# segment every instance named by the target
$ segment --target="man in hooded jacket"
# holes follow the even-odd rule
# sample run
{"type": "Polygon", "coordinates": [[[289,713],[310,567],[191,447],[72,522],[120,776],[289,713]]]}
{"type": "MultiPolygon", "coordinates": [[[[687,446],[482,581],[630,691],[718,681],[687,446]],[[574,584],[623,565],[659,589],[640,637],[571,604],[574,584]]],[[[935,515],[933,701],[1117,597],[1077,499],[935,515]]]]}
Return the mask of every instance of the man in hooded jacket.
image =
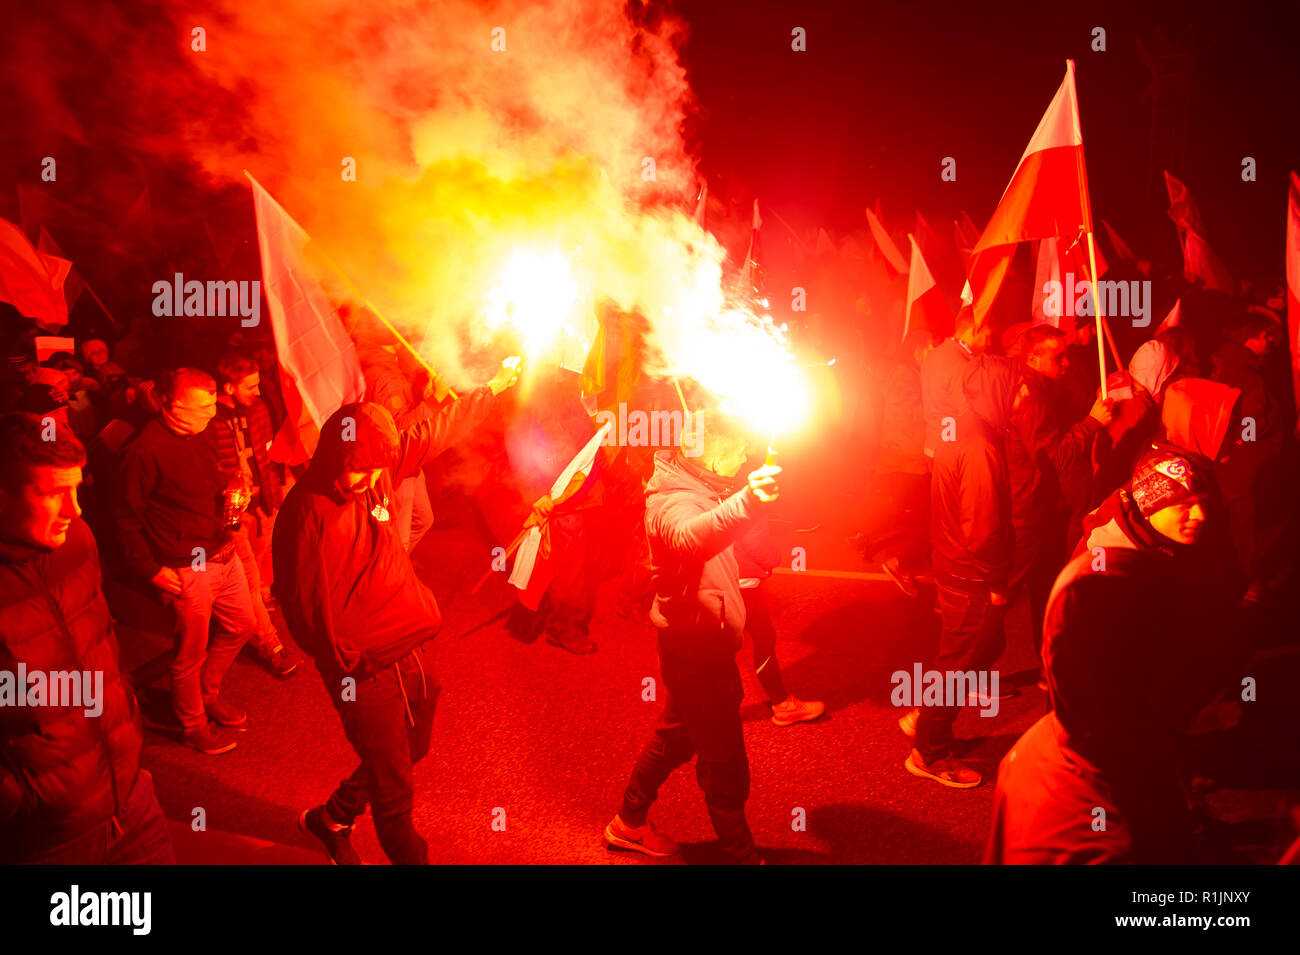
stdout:
{"type": "Polygon", "coordinates": [[[984,862],[1008,864],[1181,863],[1193,861],[1192,828],[1179,786],[1181,734],[1248,654],[1229,623],[1233,588],[1223,568],[1223,548],[1214,544],[1214,523],[1222,523],[1210,460],[1219,450],[1236,392],[1188,378],[1166,396],[1166,433],[1139,462],[1132,478],[1088,517],[1085,536],[1051,591],[1045,622],[1043,657],[1054,708],[1021,737],[999,766],[994,819],[984,862]],[[1185,398],[1189,392],[1200,396],[1196,405],[1185,398]]]}
{"type": "Polygon", "coordinates": [[[654,829],[647,817],[660,787],[677,767],[697,756],[696,775],[724,853],[736,864],[761,864],[744,811],[751,781],[740,713],[743,690],[736,661],[747,619],[735,543],[779,492],[776,482],[779,468],[766,465],[750,474],[747,482],[735,479],[746,459],[743,431],[716,414],[697,413],[692,428],[703,428],[702,440],[683,440],[684,448],[698,447],[698,462],[681,451],[657,453],[654,474],[647,486],[645,524],[650,547],[655,595],[650,617],[657,630],[660,666],[666,697],[657,728],[639,755],[617,816],[605,827],[604,839],[609,846],[661,857],[676,853],[676,842],[654,829]]]}
{"type": "Polygon", "coordinates": [[[516,380],[518,372],[505,366],[492,382],[401,432],[386,407],[369,403],[344,404],[322,427],[319,444],[305,475],[286,496],[273,535],[274,592],[297,644],[313,658],[360,763],[324,805],[302,812],[299,826],[321,840],[335,864],[361,864],[349,841],[354,822],[370,804],[380,844],[393,864],[428,864],[427,844],[412,824],[414,766],[428,751],[438,687],[428,660],[426,644],[440,629],[441,615],[433,594],[419,578],[392,522],[392,489],[465,435],[488,415],[493,398],[516,380]]]}

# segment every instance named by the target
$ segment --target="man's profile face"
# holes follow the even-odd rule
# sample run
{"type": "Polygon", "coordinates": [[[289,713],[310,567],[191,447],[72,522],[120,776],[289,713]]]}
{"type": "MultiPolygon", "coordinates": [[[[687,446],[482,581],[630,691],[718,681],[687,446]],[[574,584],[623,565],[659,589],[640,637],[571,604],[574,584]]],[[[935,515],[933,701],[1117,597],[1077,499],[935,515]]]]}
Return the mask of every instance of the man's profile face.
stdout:
{"type": "Polygon", "coordinates": [[[1171,505],[1155,512],[1148,519],[1153,528],[1163,536],[1176,543],[1186,545],[1194,544],[1201,532],[1206,516],[1205,509],[1199,500],[1171,505]]]}
{"type": "Polygon", "coordinates": [[[1069,363],[1065,354],[1067,345],[1060,339],[1048,339],[1040,344],[1037,349],[1028,356],[1027,362],[1028,366],[1049,379],[1058,380],[1064,376],[1069,363]]]}
{"type": "Polygon", "coordinates": [[[226,386],[228,392],[238,406],[247,407],[253,404],[254,400],[260,396],[260,373],[256,371],[242,379],[226,386]]]}
{"type": "Polygon", "coordinates": [[[0,490],[0,537],[52,551],[65,543],[72,520],[82,514],[76,492],[82,481],[82,467],[40,466],[28,469],[26,481],[16,490],[0,490]]]}
{"type": "Polygon", "coordinates": [[[216,414],[217,404],[216,392],[202,387],[189,386],[181,388],[175,398],[165,406],[169,426],[177,433],[183,435],[193,435],[201,433],[216,414]]]}

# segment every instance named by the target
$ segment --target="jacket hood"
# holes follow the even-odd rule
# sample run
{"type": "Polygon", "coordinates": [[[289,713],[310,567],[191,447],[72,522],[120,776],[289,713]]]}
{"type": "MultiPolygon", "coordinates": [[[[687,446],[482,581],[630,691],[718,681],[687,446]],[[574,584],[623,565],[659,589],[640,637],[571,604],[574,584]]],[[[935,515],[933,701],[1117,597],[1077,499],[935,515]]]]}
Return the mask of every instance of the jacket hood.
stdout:
{"type": "Polygon", "coordinates": [[[317,448],[309,466],[309,473],[316,479],[328,484],[349,471],[363,471],[394,466],[400,445],[400,439],[392,414],[380,405],[366,402],[343,405],[332,415],[321,429],[317,448]]]}
{"type": "Polygon", "coordinates": [[[741,478],[726,478],[692,462],[679,451],[665,450],[656,453],[654,473],[647,483],[646,494],[683,490],[729,496],[741,486],[741,478]]]}
{"type": "Polygon", "coordinates": [[[1142,344],[1133,355],[1129,364],[1129,372],[1133,379],[1143,386],[1152,397],[1158,399],[1167,382],[1179,365],[1179,357],[1162,342],[1152,339],[1142,344]]]}
{"type": "Polygon", "coordinates": [[[1217,460],[1240,390],[1221,383],[1199,378],[1186,378],[1170,384],[1167,388],[1162,413],[1162,421],[1167,439],[1185,450],[1199,454],[1212,461],[1217,460]]]}
{"type": "Polygon", "coordinates": [[[1004,430],[1009,426],[1012,406],[1020,379],[1020,367],[1015,360],[999,356],[981,355],[971,360],[963,372],[963,391],[973,414],[998,431],[1004,430]]]}

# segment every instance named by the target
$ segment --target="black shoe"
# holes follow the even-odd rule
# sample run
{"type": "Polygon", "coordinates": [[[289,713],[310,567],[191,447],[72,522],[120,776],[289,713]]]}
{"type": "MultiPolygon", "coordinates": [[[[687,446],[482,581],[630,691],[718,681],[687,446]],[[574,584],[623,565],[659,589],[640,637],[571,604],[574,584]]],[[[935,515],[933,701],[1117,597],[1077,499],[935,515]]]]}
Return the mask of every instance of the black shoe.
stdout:
{"type": "Polygon", "coordinates": [[[315,836],[323,845],[332,865],[362,865],[361,860],[350,844],[350,836],[354,827],[349,826],[336,830],[330,828],[326,821],[326,811],[324,806],[302,811],[298,820],[300,829],[305,833],[315,836]]]}

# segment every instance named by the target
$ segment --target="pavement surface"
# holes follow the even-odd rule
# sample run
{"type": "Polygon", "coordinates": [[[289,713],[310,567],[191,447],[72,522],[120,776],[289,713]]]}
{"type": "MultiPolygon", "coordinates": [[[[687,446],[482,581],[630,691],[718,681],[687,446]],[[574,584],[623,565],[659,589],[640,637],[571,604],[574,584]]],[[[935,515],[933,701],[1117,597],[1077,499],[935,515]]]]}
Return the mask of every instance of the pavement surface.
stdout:
{"type": "MultiPolygon", "coordinates": [[[[1023,602],[1008,617],[1008,647],[998,669],[1021,689],[992,719],[965,711],[955,727],[987,781],[977,789],[957,792],[909,775],[902,767],[911,745],[898,728],[890,675],[927,659],[939,639],[931,586],[911,600],[851,551],[843,526],[817,525],[796,514],[778,526],[807,553],[808,573],[785,573],[768,582],[786,686],[798,697],[826,702],[823,719],[786,728],[773,726],[746,644],[739,657],[746,693],[742,712],[752,772],[749,818],[760,848],[772,863],[974,864],[980,860],[987,836],[997,762],[1044,710],[1023,602]],[[825,570],[865,575],[861,578],[819,576],[825,570]]],[[[438,520],[415,554],[417,568],[439,599],[446,618],[434,654],[442,691],[430,754],[416,769],[415,820],[437,863],[664,864],[603,848],[600,834],[616,810],[636,754],[654,724],[659,704],[643,699],[646,678],[658,679],[653,630],[614,613],[612,586],[603,587],[592,631],[600,651],[581,658],[542,642],[520,643],[504,629],[514,592],[500,572],[475,596],[468,591],[488,566],[492,542],[465,498],[445,495],[435,502],[438,520]]],[[[152,772],[183,863],[323,863],[319,845],[296,829],[298,812],[321,803],[356,762],[311,661],[280,681],[243,656],[226,677],[226,698],[249,712],[249,725],[230,754],[212,757],[181,747],[169,730],[166,672],[156,663],[138,672],[147,722],[144,764],[152,772]]],[[[1296,835],[1290,808],[1300,804],[1300,749],[1294,688],[1300,681],[1300,653],[1281,647],[1256,667],[1260,703],[1222,709],[1235,728],[1199,738],[1216,785],[1206,797],[1206,846],[1216,860],[1272,863],[1296,835]]],[[[666,864],[721,861],[690,763],[664,786],[651,818],[684,849],[666,864]]],[[[156,631],[121,625],[126,665],[136,668],[165,652],[169,642],[156,631]]],[[[352,840],[366,863],[386,863],[367,814],[352,840]]]]}

